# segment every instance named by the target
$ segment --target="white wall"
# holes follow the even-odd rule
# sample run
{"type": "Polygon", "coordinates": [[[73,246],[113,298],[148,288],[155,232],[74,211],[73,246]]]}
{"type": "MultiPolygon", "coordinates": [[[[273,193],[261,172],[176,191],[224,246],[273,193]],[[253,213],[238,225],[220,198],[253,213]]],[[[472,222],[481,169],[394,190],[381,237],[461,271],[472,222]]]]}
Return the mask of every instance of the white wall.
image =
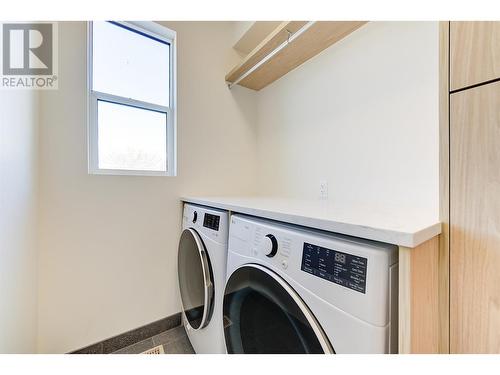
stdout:
{"type": "Polygon", "coordinates": [[[329,184],[329,199],[334,203],[373,206],[391,205],[400,209],[423,210],[437,217],[438,213],[438,22],[371,22],[258,93],[259,184],[262,194],[311,199],[317,199],[319,194],[319,180],[326,180],[329,184]]]}
{"type": "Polygon", "coordinates": [[[37,216],[37,124],[38,99],[35,91],[0,90],[0,353],[32,353],[36,351],[37,275],[37,257],[36,246],[37,230],[36,226],[37,216]]]}
{"type": "Polygon", "coordinates": [[[178,177],[103,176],[87,174],[86,132],[86,23],[59,23],[59,90],[43,92],[41,100],[40,168],[41,172],[39,319],[39,333],[38,348],[40,352],[67,352],[167,316],[180,311],[176,270],[177,246],[181,223],[180,195],[201,194],[254,194],[256,135],[256,98],[251,91],[239,88],[229,91],[224,82],[224,74],[237,60],[237,55],[231,51],[233,24],[226,22],[168,22],[178,35],[178,177]]]}

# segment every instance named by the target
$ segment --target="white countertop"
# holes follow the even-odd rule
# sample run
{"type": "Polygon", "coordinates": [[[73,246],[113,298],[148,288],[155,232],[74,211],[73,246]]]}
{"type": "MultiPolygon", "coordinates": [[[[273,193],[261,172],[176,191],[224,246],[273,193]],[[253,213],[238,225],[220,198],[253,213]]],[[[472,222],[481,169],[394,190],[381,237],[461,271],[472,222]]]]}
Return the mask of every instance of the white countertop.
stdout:
{"type": "Polygon", "coordinates": [[[182,201],[213,207],[234,212],[256,216],[347,235],[389,243],[410,248],[415,247],[441,233],[441,223],[429,213],[416,210],[403,210],[399,207],[392,207],[384,206],[383,209],[367,206],[346,205],[342,207],[326,200],[316,200],[312,201],[263,197],[181,197],[182,201]]]}

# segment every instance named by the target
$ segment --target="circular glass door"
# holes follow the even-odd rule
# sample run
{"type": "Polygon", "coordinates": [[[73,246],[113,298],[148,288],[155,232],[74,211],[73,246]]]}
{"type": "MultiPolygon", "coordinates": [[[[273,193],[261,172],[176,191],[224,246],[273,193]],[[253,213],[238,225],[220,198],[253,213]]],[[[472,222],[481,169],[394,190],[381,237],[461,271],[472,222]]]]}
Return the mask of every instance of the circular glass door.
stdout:
{"type": "Polygon", "coordinates": [[[203,242],[197,232],[193,228],[188,228],[182,232],[179,244],[178,253],[178,273],[180,292],[183,310],[188,323],[193,329],[200,329],[204,327],[209,323],[213,308],[214,289],[213,276],[209,258],[203,242]]]}
{"type": "Polygon", "coordinates": [[[299,296],[285,281],[268,269],[260,265],[251,264],[240,267],[232,274],[226,285],[223,307],[225,319],[224,333],[228,353],[283,354],[330,353],[334,352],[325,334],[317,321],[299,296]]]}

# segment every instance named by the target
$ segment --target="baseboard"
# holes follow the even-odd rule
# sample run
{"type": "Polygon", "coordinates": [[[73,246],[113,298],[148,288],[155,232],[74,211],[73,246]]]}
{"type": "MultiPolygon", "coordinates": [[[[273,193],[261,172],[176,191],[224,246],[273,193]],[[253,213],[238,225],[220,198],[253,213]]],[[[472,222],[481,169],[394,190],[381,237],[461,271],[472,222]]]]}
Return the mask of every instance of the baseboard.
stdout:
{"type": "Polygon", "coordinates": [[[68,354],[108,354],[156,335],[160,333],[176,327],[181,324],[181,313],[177,313],[170,316],[129,331],[71,352],[68,354]]]}

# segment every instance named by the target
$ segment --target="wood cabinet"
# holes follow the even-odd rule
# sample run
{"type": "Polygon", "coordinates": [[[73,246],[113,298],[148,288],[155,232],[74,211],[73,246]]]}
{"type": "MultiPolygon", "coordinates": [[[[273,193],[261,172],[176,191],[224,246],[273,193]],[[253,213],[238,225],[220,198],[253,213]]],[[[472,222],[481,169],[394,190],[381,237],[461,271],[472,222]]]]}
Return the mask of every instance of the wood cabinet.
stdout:
{"type": "Polygon", "coordinates": [[[398,344],[400,354],[418,353],[432,354],[440,352],[440,331],[439,296],[440,292],[439,279],[439,237],[435,237],[414,248],[399,247],[399,314],[398,329],[399,333],[398,344]]]}
{"type": "MultiPolygon", "coordinates": [[[[459,92],[450,95],[450,144],[451,197],[450,212],[450,256],[451,260],[450,275],[450,348],[452,353],[500,353],[500,81],[459,92]]],[[[500,55],[497,61],[500,67],[500,55]]]]}
{"type": "Polygon", "coordinates": [[[443,229],[440,251],[440,290],[446,291],[447,280],[449,285],[448,296],[440,296],[440,346],[444,349],[447,339],[450,353],[500,353],[500,22],[442,22],[440,45],[440,213],[443,229]],[[443,314],[445,308],[449,311],[448,315],[443,314]]]}
{"type": "Polygon", "coordinates": [[[450,55],[451,91],[467,87],[492,80],[500,77],[500,22],[450,22],[450,55]]]}

